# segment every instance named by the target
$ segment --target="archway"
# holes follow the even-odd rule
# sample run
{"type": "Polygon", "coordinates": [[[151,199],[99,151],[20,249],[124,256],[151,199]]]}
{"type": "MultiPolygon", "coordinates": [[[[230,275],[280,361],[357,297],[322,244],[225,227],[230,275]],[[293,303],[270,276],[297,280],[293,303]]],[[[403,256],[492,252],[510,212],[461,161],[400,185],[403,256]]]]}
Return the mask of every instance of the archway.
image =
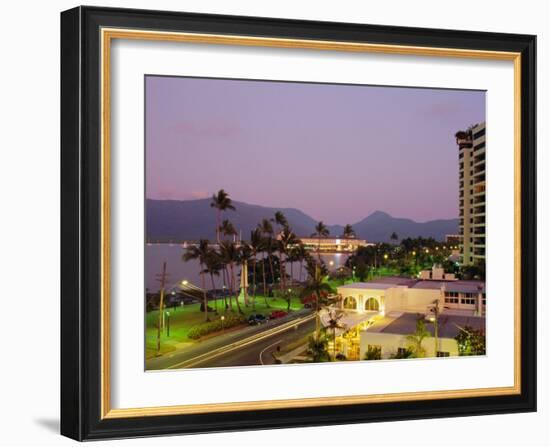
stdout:
{"type": "Polygon", "coordinates": [[[377,299],[373,297],[369,298],[368,298],[365,303],[365,310],[370,311],[379,311],[379,303],[377,299]]]}
{"type": "Polygon", "coordinates": [[[343,305],[344,309],[356,310],[357,308],[357,301],[354,297],[350,296],[349,296],[345,298],[344,301],[343,305]]]}

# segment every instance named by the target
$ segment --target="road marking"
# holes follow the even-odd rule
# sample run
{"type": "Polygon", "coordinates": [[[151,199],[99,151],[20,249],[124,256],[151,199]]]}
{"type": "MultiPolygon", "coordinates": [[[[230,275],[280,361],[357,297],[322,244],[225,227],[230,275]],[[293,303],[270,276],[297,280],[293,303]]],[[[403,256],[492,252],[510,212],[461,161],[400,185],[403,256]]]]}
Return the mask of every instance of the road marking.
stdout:
{"type": "Polygon", "coordinates": [[[259,357],[261,365],[265,365],[263,361],[262,357],[265,351],[273,346],[278,344],[284,340],[282,339],[268,346],[261,351],[259,357]]]}
{"type": "Polygon", "coordinates": [[[186,360],[167,367],[166,369],[174,369],[186,367],[192,367],[223,354],[225,354],[248,345],[255,343],[279,333],[284,332],[289,329],[294,325],[300,325],[309,321],[315,317],[315,314],[311,314],[298,320],[293,320],[271,329],[267,331],[233,343],[227,346],[222,347],[208,353],[202,354],[191,359],[186,360]]]}

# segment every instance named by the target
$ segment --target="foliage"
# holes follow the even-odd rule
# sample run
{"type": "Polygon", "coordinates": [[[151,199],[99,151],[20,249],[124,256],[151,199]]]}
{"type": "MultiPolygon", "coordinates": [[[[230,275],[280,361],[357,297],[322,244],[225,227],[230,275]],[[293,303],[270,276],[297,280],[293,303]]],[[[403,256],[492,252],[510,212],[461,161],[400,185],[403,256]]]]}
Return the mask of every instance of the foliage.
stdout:
{"type": "Polygon", "coordinates": [[[318,335],[313,335],[309,337],[308,342],[308,347],[307,352],[311,357],[311,361],[315,363],[322,362],[327,362],[331,361],[331,359],[328,350],[328,339],[325,333],[321,333],[318,335]]]}
{"type": "Polygon", "coordinates": [[[347,238],[347,239],[351,238],[355,238],[356,236],[355,230],[353,229],[352,225],[348,224],[347,223],[344,227],[342,234],[343,238],[347,238]]]}
{"type": "Polygon", "coordinates": [[[342,285],[344,284],[346,279],[350,278],[352,276],[352,272],[350,268],[345,266],[341,266],[343,267],[340,267],[336,270],[332,272],[329,272],[329,279],[334,280],[338,282],[342,285]]]}
{"type": "Polygon", "coordinates": [[[382,356],[381,355],[381,347],[377,346],[371,346],[369,345],[364,357],[364,360],[381,360],[382,356]]]}
{"type": "Polygon", "coordinates": [[[242,315],[227,315],[223,321],[220,319],[206,323],[201,324],[193,327],[189,330],[188,334],[188,338],[196,340],[207,335],[212,333],[222,331],[220,330],[231,328],[247,322],[246,317],[242,315]]]}
{"type": "Polygon", "coordinates": [[[430,332],[426,328],[426,323],[423,315],[419,315],[416,322],[416,328],[415,333],[408,336],[406,338],[409,343],[409,349],[413,352],[416,357],[421,358],[426,357],[426,351],[422,345],[424,339],[431,336],[430,332]]]}
{"type": "Polygon", "coordinates": [[[484,331],[474,329],[470,326],[465,326],[454,339],[458,342],[459,356],[482,355],[486,355],[486,340],[484,331]]]}
{"type": "Polygon", "coordinates": [[[390,359],[401,359],[416,358],[415,354],[412,349],[408,348],[407,349],[399,351],[390,356],[390,359]]]}
{"type": "Polygon", "coordinates": [[[461,278],[465,280],[485,280],[485,263],[479,263],[475,265],[462,266],[461,271],[460,269],[461,278]]]}

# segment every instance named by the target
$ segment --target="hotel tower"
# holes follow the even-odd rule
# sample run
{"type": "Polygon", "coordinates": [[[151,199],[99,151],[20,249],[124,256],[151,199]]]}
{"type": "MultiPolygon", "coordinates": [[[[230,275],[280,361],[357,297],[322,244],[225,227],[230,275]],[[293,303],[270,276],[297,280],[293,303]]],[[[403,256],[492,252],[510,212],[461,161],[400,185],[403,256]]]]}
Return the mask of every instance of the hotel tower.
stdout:
{"type": "Polygon", "coordinates": [[[485,195],[486,183],[486,147],[485,138],[486,129],[484,122],[471,127],[465,131],[456,132],[456,141],[459,148],[459,227],[461,260],[464,265],[474,265],[480,262],[485,262],[485,233],[486,211],[485,195]]]}

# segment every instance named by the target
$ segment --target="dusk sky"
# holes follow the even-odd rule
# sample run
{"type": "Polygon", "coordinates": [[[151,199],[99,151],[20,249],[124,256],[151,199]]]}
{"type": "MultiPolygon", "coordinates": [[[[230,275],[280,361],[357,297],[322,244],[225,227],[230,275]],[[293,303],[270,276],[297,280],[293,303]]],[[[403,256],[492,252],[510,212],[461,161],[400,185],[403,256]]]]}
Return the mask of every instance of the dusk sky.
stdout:
{"type": "Polygon", "coordinates": [[[458,151],[454,136],[456,131],[485,120],[485,92],[469,91],[255,81],[222,80],[147,76],[146,82],[146,194],[148,198],[185,200],[209,197],[221,187],[228,192],[233,200],[273,207],[300,209],[315,219],[330,224],[354,224],[377,209],[397,217],[407,217],[418,221],[458,217],[458,151]]]}

